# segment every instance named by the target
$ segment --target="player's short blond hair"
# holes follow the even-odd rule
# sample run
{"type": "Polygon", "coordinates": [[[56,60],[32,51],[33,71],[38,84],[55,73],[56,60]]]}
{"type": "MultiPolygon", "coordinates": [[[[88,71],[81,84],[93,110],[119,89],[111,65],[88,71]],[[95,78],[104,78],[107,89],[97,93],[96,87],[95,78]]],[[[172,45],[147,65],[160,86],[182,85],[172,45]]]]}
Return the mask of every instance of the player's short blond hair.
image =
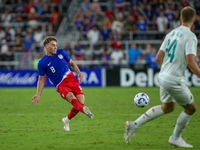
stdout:
{"type": "Polygon", "coordinates": [[[55,36],[48,36],[44,39],[43,43],[43,47],[44,46],[48,44],[52,41],[58,42],[57,41],[57,40],[55,36]]]}
{"type": "Polygon", "coordinates": [[[189,6],[185,7],[181,10],[181,19],[183,23],[188,23],[193,22],[194,17],[196,16],[196,12],[195,9],[189,6]]]}

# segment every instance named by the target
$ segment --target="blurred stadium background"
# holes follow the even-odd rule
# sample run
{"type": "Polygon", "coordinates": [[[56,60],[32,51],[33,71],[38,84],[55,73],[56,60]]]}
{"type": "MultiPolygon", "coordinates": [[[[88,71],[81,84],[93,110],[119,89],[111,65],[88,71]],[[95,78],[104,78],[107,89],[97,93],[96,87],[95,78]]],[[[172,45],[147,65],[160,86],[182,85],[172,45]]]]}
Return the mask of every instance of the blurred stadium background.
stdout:
{"type": "MultiPolygon", "coordinates": [[[[0,50],[0,58],[1,80],[4,80],[7,73],[12,70],[37,70],[37,64],[39,60],[44,54],[44,49],[42,45],[43,38],[49,35],[57,36],[58,42],[58,49],[65,49],[71,57],[78,65],[82,69],[106,69],[106,77],[109,70],[125,68],[130,68],[134,71],[141,70],[148,72],[147,69],[152,68],[150,69],[156,72],[159,70],[155,61],[155,57],[163,38],[166,33],[180,25],[179,17],[181,9],[186,6],[191,6],[195,8],[197,13],[196,20],[192,29],[200,40],[200,0],[110,0],[40,0],[0,0],[0,50]],[[131,50],[138,51],[132,54],[131,50]]],[[[198,43],[198,53],[196,60],[200,65],[200,46],[198,43]]]]}

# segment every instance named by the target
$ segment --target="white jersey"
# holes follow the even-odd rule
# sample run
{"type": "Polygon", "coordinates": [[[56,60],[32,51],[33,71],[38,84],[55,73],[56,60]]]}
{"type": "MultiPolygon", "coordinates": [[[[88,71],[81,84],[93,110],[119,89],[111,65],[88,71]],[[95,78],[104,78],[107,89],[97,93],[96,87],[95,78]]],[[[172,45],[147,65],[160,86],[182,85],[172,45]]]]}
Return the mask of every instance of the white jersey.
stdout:
{"type": "Polygon", "coordinates": [[[186,55],[191,54],[195,55],[196,57],[197,49],[197,40],[196,35],[192,32],[191,32],[189,28],[184,26],[181,26],[177,28],[171,31],[171,32],[167,34],[160,48],[160,50],[164,51],[165,52],[165,56],[163,61],[159,75],[159,78],[164,78],[169,81],[174,82],[182,83],[185,82],[185,69],[187,68],[186,55]]]}

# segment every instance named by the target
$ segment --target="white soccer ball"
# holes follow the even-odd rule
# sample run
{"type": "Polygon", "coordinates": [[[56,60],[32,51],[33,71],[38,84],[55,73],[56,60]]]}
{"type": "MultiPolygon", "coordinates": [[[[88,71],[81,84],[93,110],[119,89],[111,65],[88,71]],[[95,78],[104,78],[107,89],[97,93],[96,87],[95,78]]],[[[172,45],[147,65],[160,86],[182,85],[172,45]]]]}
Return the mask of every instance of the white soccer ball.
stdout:
{"type": "Polygon", "coordinates": [[[149,103],[150,100],[147,94],[145,93],[139,93],[135,95],[134,100],[135,105],[139,107],[146,107],[149,103]]]}

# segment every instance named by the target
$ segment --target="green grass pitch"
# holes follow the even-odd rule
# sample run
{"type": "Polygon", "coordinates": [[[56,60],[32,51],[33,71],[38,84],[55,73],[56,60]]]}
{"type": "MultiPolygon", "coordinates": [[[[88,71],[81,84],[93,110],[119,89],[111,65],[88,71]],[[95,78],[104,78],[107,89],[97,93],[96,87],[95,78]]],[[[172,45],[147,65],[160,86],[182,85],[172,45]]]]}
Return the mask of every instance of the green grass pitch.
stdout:
{"type": "MultiPolygon", "coordinates": [[[[0,150],[82,150],[99,150],[97,149],[106,150],[167,150],[175,149],[176,148],[168,144],[168,140],[173,131],[177,118],[183,109],[177,105],[176,110],[170,114],[158,118],[140,127],[132,139],[130,144],[126,144],[123,137],[125,121],[130,120],[134,120],[154,105],[160,105],[161,103],[159,99],[159,88],[156,87],[146,88],[131,87],[127,88],[117,87],[95,88],[88,88],[84,87],[85,97],[86,98],[85,105],[89,107],[94,116],[93,120],[81,113],[80,113],[70,121],[70,132],[64,131],[61,119],[67,115],[71,109],[72,105],[60,97],[59,93],[56,92],[54,88],[44,88],[40,101],[37,105],[31,105],[32,100],[31,99],[36,92],[36,88],[0,88],[0,150]],[[144,108],[139,108],[134,105],[133,101],[134,95],[140,92],[144,92],[148,94],[150,98],[150,102],[148,106],[144,108]]],[[[182,134],[183,139],[194,146],[193,150],[199,150],[200,148],[200,97],[200,88],[191,87],[197,106],[197,110],[191,119],[187,127],[182,134]]]]}

